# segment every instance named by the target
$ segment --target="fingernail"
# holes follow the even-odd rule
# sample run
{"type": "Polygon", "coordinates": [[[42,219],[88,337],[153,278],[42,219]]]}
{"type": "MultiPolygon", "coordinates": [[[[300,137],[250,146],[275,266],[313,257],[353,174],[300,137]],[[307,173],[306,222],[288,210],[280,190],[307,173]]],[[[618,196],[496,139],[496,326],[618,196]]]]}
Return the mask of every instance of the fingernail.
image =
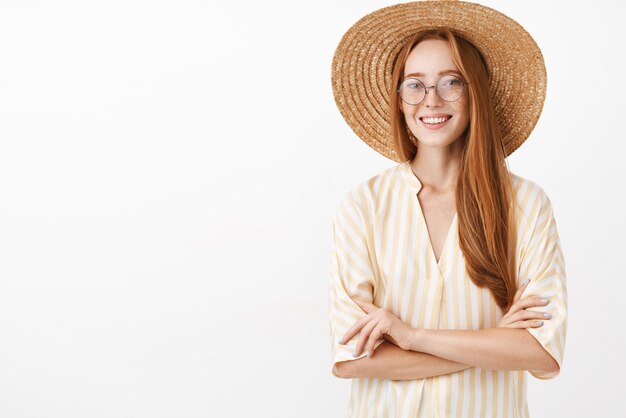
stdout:
{"type": "Polygon", "coordinates": [[[338,345],[339,344],[343,344],[343,338],[339,338],[341,339],[337,340],[338,345]]]}
{"type": "Polygon", "coordinates": [[[552,317],[552,314],[548,313],[544,313],[543,316],[548,318],[552,317]]]}
{"type": "Polygon", "coordinates": [[[540,301],[541,303],[545,303],[549,300],[546,298],[541,298],[540,301]]]}
{"type": "Polygon", "coordinates": [[[526,285],[530,280],[530,278],[529,278],[521,285],[526,285]]]}
{"type": "Polygon", "coordinates": [[[542,325],[543,323],[543,321],[536,321],[534,322],[538,325],[542,325]]]}

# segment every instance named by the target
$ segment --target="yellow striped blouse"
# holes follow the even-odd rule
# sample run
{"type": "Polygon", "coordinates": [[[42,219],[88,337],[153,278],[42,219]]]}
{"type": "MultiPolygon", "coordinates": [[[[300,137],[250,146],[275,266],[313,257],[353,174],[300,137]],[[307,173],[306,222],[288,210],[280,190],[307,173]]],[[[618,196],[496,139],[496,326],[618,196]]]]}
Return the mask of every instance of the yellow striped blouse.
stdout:
{"type": "MultiPolygon", "coordinates": [[[[351,298],[361,298],[386,309],[415,328],[436,329],[473,329],[496,328],[503,314],[488,289],[476,287],[466,273],[463,255],[458,244],[457,218],[455,214],[438,263],[434,255],[422,211],[416,195],[422,186],[407,161],[383,171],[354,188],[341,199],[333,221],[329,297],[329,314],[332,364],[366,356],[365,350],[356,358],[352,355],[358,341],[359,334],[342,346],[336,342],[357,320],[367,315],[351,298]]],[[[390,380],[374,378],[352,378],[347,418],[371,417],[529,417],[526,399],[526,370],[510,371],[472,367],[462,371],[416,380],[390,380]]],[[[535,295],[550,298],[546,306],[533,306],[531,310],[551,312],[553,316],[539,327],[527,329],[561,366],[565,347],[567,318],[567,298],[565,265],[551,203],[543,189],[534,182],[512,174],[518,206],[518,232],[517,245],[518,287],[527,277],[531,279],[521,298],[535,295]]],[[[560,372],[530,372],[537,379],[553,379],[560,372]]],[[[384,341],[378,340],[376,348],[384,341]]]]}

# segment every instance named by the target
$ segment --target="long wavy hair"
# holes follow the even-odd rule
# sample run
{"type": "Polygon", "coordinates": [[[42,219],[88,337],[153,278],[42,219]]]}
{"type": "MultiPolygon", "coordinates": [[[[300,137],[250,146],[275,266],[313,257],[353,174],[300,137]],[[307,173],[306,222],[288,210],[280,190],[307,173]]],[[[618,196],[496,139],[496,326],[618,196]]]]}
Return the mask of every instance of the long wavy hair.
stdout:
{"type": "MultiPolygon", "coordinates": [[[[419,32],[409,39],[396,58],[393,69],[392,92],[396,92],[403,79],[407,57],[411,51],[419,42],[429,39],[447,40],[451,48],[454,62],[468,84],[470,122],[465,132],[461,166],[455,192],[460,246],[466,261],[466,271],[476,286],[489,288],[498,306],[506,313],[512,304],[516,289],[516,227],[515,212],[513,208],[514,192],[511,175],[505,160],[506,156],[498,123],[489,90],[489,74],[481,54],[469,41],[445,28],[419,32]]],[[[404,160],[412,160],[417,152],[417,141],[408,127],[400,109],[401,99],[398,93],[391,95],[390,110],[395,149],[404,160]]]]}

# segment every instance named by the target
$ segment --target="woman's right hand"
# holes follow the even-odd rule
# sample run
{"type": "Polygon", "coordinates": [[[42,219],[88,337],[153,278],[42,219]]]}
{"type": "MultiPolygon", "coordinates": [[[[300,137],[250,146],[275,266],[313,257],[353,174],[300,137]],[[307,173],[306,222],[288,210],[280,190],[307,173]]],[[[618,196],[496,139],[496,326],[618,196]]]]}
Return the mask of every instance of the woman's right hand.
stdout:
{"type": "Polygon", "coordinates": [[[547,305],[548,301],[542,302],[540,296],[530,296],[520,300],[521,295],[528,284],[528,282],[519,287],[514,297],[513,303],[508,311],[501,319],[497,327],[516,328],[527,328],[531,327],[536,328],[544,325],[541,321],[549,319],[552,315],[544,316],[544,312],[528,310],[526,308],[534,306],[543,306],[547,305]]]}

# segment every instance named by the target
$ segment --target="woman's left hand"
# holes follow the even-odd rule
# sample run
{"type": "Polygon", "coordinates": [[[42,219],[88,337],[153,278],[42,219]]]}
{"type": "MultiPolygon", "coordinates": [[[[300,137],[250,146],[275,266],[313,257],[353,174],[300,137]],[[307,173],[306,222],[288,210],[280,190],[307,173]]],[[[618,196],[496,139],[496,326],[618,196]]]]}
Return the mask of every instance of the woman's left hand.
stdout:
{"type": "Polygon", "coordinates": [[[353,299],[368,315],[356,322],[344,336],[340,342],[344,344],[351,340],[360,331],[360,337],[354,355],[358,356],[363,349],[365,344],[367,343],[366,349],[370,358],[373,354],[374,346],[377,341],[382,338],[388,340],[399,347],[405,350],[410,350],[412,343],[412,339],[415,329],[410,326],[388,311],[365,301],[353,299]]]}

